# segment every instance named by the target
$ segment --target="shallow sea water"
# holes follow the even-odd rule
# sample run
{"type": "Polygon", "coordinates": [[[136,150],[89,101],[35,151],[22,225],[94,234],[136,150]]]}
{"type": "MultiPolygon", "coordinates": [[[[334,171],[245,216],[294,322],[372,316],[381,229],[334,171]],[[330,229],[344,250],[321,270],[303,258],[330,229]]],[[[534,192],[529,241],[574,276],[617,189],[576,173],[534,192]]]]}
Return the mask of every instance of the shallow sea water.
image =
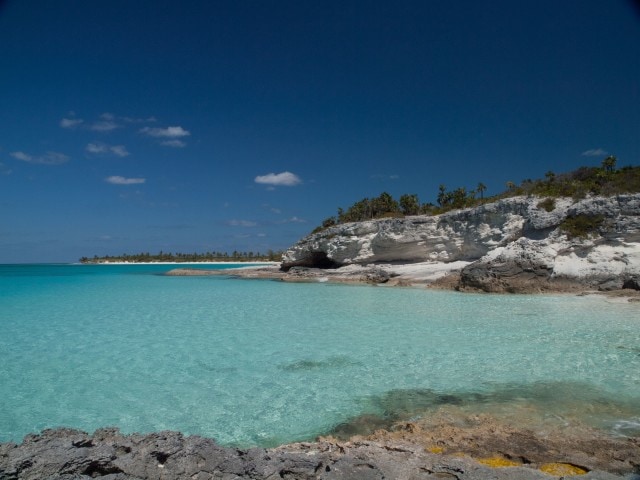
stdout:
{"type": "Polygon", "coordinates": [[[242,280],[229,277],[167,277],[160,274],[174,267],[166,265],[87,266],[79,265],[0,266],[0,441],[20,441],[25,434],[63,425],[90,431],[103,426],[116,426],[126,433],[168,429],[211,437],[228,446],[270,446],[343,430],[360,418],[371,417],[386,422],[419,417],[443,405],[454,405],[466,411],[500,411],[506,415],[520,415],[533,408],[549,417],[579,420],[617,434],[640,434],[640,305],[565,295],[481,295],[408,288],[333,285],[324,283],[295,284],[264,280],[242,280]]]}

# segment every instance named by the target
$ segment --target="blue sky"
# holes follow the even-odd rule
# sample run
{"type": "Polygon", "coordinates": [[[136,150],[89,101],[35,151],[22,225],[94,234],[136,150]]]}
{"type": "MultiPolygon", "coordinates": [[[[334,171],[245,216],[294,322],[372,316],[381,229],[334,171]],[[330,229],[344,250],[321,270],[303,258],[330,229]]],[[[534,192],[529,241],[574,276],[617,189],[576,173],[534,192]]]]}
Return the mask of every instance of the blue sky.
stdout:
{"type": "Polygon", "coordinates": [[[81,256],[160,251],[263,251],[285,249],[341,207],[388,190],[393,196],[416,192],[422,202],[435,201],[439,184],[472,189],[481,181],[488,186],[487,194],[502,192],[505,182],[542,177],[547,170],[562,172],[584,165],[598,165],[607,153],[617,155],[619,165],[640,164],[640,11],[626,0],[456,1],[311,1],[5,0],[0,6],[0,263],[75,261],[81,256]]]}

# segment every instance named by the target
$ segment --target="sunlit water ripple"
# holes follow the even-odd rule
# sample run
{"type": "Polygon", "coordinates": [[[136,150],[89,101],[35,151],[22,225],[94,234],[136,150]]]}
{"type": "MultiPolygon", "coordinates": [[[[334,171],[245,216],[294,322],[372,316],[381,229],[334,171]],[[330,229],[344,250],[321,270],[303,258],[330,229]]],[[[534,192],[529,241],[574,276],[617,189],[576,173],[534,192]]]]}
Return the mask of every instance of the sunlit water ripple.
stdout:
{"type": "Polygon", "coordinates": [[[159,275],[171,266],[0,266],[0,441],[19,441],[25,434],[60,425],[92,431],[103,426],[116,426],[125,432],[145,432],[169,429],[212,437],[227,445],[270,445],[312,438],[363,414],[394,420],[419,415],[444,403],[470,409],[530,403],[554,415],[572,416],[619,434],[637,434],[640,430],[640,304],[611,303],[599,298],[552,295],[518,296],[464,294],[420,289],[320,284],[293,284],[260,280],[241,280],[224,277],[168,277],[159,275]]]}

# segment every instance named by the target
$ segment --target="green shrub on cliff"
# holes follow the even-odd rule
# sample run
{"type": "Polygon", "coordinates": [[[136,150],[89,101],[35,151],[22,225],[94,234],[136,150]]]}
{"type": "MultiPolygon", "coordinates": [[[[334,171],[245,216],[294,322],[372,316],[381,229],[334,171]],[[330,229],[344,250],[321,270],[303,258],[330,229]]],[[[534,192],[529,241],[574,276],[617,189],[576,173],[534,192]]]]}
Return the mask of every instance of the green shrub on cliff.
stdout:
{"type": "Polygon", "coordinates": [[[552,212],[555,208],[556,206],[555,199],[551,198],[546,198],[538,203],[536,207],[541,208],[548,212],[552,212]]]}
{"type": "Polygon", "coordinates": [[[597,232],[601,227],[604,221],[604,215],[595,215],[579,214],[565,218],[561,223],[559,229],[565,233],[569,239],[578,238],[585,238],[597,232]]]}
{"type": "MultiPolygon", "coordinates": [[[[619,194],[640,192],[640,166],[626,166],[616,170],[617,159],[613,156],[608,156],[602,162],[600,167],[581,167],[571,172],[557,174],[551,171],[546,172],[544,179],[533,180],[529,179],[523,180],[519,186],[510,181],[506,185],[506,191],[491,197],[484,197],[486,187],[481,181],[474,190],[468,190],[464,187],[459,187],[449,191],[445,185],[440,185],[437,195],[437,206],[431,203],[420,204],[416,194],[403,194],[397,202],[389,193],[384,192],[375,198],[364,198],[346,209],[339,208],[337,216],[327,218],[311,233],[316,233],[338,224],[381,218],[420,214],[427,215],[436,215],[452,210],[472,207],[505,198],[524,195],[533,195],[547,198],[538,203],[538,207],[550,212],[555,209],[555,197],[569,197],[578,200],[590,195],[610,196],[619,194]]],[[[576,220],[577,225],[567,224],[568,233],[575,231],[577,237],[581,231],[589,225],[582,220],[576,220]]]]}

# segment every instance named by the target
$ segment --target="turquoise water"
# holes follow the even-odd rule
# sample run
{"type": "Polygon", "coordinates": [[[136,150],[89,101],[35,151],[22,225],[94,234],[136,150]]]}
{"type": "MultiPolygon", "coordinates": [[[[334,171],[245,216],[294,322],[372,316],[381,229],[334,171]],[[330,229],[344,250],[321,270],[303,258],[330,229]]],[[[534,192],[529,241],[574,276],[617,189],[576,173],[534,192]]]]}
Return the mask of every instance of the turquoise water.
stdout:
{"type": "Polygon", "coordinates": [[[169,429],[212,437],[226,445],[269,445],[306,439],[341,428],[363,415],[390,420],[418,415],[447,403],[468,409],[533,404],[555,416],[575,416],[618,434],[640,432],[640,303],[611,303],[599,298],[568,296],[516,296],[464,294],[420,289],[334,285],[323,283],[296,284],[225,277],[169,277],[160,275],[173,267],[166,265],[9,265],[0,267],[0,441],[20,441],[25,434],[63,425],[91,431],[102,426],[116,426],[125,432],[145,432],[169,429]]]}

